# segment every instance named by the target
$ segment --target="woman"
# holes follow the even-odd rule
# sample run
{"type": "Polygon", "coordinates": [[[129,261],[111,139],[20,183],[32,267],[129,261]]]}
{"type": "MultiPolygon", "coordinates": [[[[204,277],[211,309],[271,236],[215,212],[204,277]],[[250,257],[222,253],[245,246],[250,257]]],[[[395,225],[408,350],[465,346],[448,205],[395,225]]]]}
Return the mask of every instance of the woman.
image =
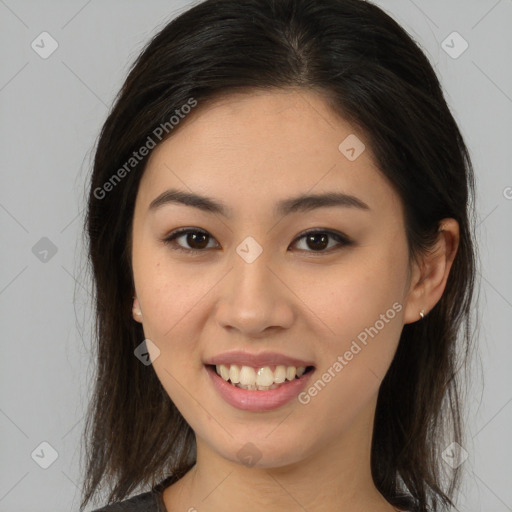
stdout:
{"type": "Polygon", "coordinates": [[[457,365],[469,351],[475,260],[470,221],[474,183],[469,155],[429,61],[401,27],[375,5],[359,0],[206,0],[174,19],[150,42],[133,67],[101,132],[92,175],[86,225],[96,293],[98,376],[86,428],[87,464],[82,509],[105,481],[110,487],[108,510],[211,511],[234,510],[382,511],[445,511],[454,503],[461,463],[446,464],[441,455],[448,445],[454,458],[463,442],[457,365]]]}

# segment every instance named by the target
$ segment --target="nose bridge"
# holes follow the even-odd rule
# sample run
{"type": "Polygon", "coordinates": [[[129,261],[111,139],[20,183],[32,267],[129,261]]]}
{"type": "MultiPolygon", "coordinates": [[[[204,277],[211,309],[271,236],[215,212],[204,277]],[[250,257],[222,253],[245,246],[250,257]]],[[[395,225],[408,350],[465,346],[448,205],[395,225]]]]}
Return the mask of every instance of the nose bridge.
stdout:
{"type": "Polygon", "coordinates": [[[242,299],[271,301],[272,297],[268,290],[273,287],[271,282],[273,275],[269,268],[271,256],[268,250],[255,257],[251,254],[252,248],[244,255],[239,254],[245,250],[241,244],[237,250],[237,255],[234,259],[234,270],[235,288],[240,288],[240,293],[234,292],[238,296],[238,300],[242,299]],[[244,256],[249,256],[246,260],[244,256]]]}
{"type": "Polygon", "coordinates": [[[230,326],[246,332],[246,334],[256,334],[271,326],[288,327],[292,320],[292,309],[289,301],[290,297],[282,283],[275,275],[275,270],[271,269],[272,251],[264,249],[253,237],[248,237],[239,244],[233,257],[233,264],[230,278],[223,289],[221,301],[217,309],[217,320],[225,327],[230,326]]]}
{"type": "Polygon", "coordinates": [[[270,308],[277,298],[276,293],[270,293],[274,286],[272,282],[275,278],[269,268],[271,261],[271,251],[268,249],[264,250],[254,239],[250,238],[245,240],[237,247],[234,259],[234,285],[232,291],[232,298],[241,306],[247,308],[248,311],[253,308],[259,308],[262,312],[264,308],[270,308]]]}

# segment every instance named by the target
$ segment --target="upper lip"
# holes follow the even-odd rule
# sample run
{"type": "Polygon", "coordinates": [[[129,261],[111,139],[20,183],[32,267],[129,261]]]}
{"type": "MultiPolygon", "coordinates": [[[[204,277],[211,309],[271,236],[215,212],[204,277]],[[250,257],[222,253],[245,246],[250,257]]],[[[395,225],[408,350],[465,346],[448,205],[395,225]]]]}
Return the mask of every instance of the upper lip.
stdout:
{"type": "Polygon", "coordinates": [[[204,364],[211,365],[218,365],[222,364],[226,365],[235,364],[242,366],[259,367],[278,365],[302,367],[314,366],[311,362],[306,361],[274,352],[264,352],[257,354],[251,354],[247,352],[239,351],[232,351],[216,355],[208,359],[204,364]]]}

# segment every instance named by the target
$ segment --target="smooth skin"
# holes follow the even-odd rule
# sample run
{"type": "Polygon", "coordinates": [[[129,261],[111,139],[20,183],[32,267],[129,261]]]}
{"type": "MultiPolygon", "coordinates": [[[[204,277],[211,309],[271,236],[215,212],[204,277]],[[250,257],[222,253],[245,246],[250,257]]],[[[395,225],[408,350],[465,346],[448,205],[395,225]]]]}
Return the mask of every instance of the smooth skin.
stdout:
{"type": "Polygon", "coordinates": [[[320,93],[291,89],[240,93],[198,106],[167,140],[154,149],[140,183],[133,220],[134,320],[143,323],[144,333],[161,352],[150,349],[154,369],[163,386],[197,436],[197,463],[183,478],[165,490],[163,499],[169,512],[193,510],[200,512],[243,511],[390,512],[394,509],[375,488],[370,471],[370,451],[374,416],[379,388],[395,354],[403,324],[420,321],[420,311],[429,312],[442,296],[459,241],[458,223],[452,219],[443,219],[436,249],[410,266],[400,197],[378,169],[364,135],[331,111],[320,93]],[[275,410],[264,412],[241,411],[224,402],[213,386],[203,364],[206,359],[225,351],[240,350],[255,353],[272,351],[315,362],[314,382],[348,349],[359,334],[377,322],[396,302],[402,307],[361,350],[307,405],[294,400],[275,410]],[[282,216],[273,213],[275,203],[300,194],[349,193],[368,205],[368,210],[344,206],[323,207],[282,216]],[[148,206],[157,196],[172,188],[205,196],[225,204],[232,216],[228,217],[175,202],[152,209],[148,206]],[[337,147],[351,133],[367,145],[361,156],[351,162],[337,147]],[[345,245],[330,236],[323,247],[319,238],[309,243],[303,232],[320,229],[344,234],[352,243],[345,245]],[[235,250],[250,235],[264,251],[250,264],[235,250]],[[262,456],[252,468],[242,464],[237,453],[250,441],[262,456]],[[168,244],[163,240],[178,228],[195,228],[208,234],[196,241],[185,234],[168,244]],[[179,247],[194,251],[180,253],[179,247]]]}

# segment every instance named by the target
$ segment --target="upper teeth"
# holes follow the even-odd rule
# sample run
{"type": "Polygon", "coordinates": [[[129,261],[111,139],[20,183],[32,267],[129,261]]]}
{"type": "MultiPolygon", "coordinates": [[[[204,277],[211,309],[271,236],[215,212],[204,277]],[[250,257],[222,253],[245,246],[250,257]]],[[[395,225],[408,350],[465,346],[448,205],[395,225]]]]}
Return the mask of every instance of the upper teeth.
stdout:
{"type": "Polygon", "coordinates": [[[277,365],[274,371],[268,366],[257,368],[247,366],[231,365],[226,365],[222,364],[216,366],[217,373],[226,381],[230,380],[234,384],[240,384],[243,386],[254,386],[269,387],[273,385],[282,383],[286,380],[292,380],[303,375],[305,371],[306,367],[300,367],[277,365]]]}

